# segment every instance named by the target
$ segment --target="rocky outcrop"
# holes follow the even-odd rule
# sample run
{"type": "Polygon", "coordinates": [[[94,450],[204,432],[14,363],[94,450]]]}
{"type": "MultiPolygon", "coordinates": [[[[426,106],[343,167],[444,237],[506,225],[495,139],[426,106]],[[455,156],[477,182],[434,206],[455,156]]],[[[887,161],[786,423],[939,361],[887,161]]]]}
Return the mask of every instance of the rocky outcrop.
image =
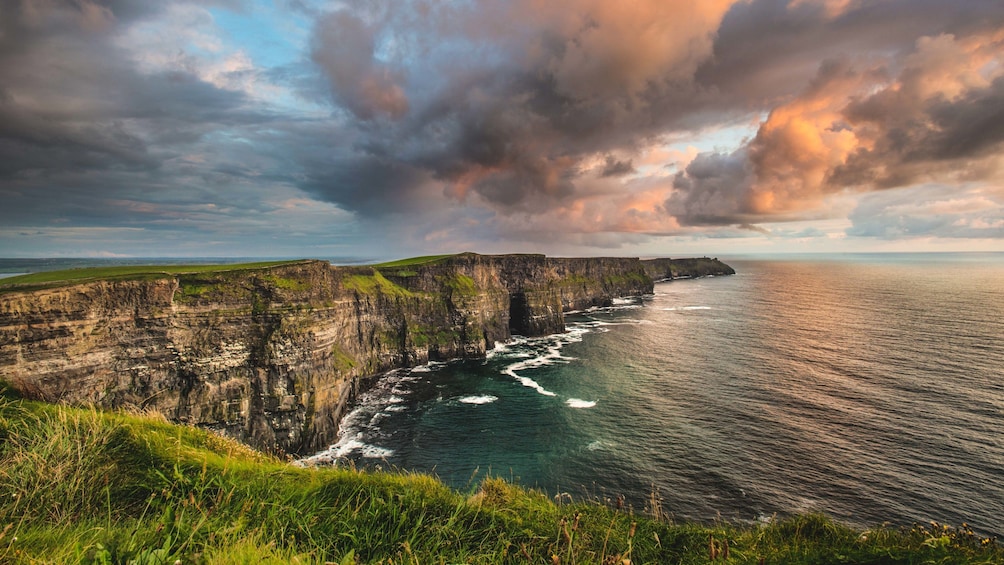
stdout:
{"type": "Polygon", "coordinates": [[[651,259],[641,261],[647,275],[657,282],[667,280],[713,276],[735,275],[734,269],[716,258],[712,259],[705,257],[699,258],[671,259],[667,258],[651,259]]]}
{"type": "Polygon", "coordinates": [[[422,264],[376,267],[334,267],[323,261],[306,261],[266,268],[100,281],[37,289],[4,288],[0,294],[0,378],[23,393],[48,400],[156,410],[171,419],[218,430],[264,450],[299,454],[323,448],[335,437],[340,416],[368,377],[396,367],[414,366],[432,360],[484,356],[487,350],[515,334],[534,336],[564,331],[564,312],[612,303],[613,298],[652,293],[652,264],[623,258],[558,259],[535,255],[489,256],[462,254],[422,264]]]}

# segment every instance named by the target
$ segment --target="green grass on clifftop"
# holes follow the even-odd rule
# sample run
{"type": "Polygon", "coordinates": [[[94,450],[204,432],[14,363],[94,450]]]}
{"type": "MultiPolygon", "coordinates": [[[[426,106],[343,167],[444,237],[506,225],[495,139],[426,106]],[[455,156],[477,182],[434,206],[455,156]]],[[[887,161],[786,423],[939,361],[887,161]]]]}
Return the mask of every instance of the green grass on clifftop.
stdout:
{"type": "Polygon", "coordinates": [[[159,278],[170,275],[261,269],[300,262],[296,260],[232,264],[160,265],[137,265],[84,268],[41,272],[0,279],[0,289],[10,290],[13,286],[17,291],[29,287],[56,286],[97,280],[122,279],[132,280],[136,279],[159,278]]]}
{"type": "Polygon", "coordinates": [[[415,257],[403,259],[372,265],[377,268],[388,268],[423,265],[433,264],[455,256],[455,254],[448,254],[444,255],[436,255],[415,257]]]}
{"type": "Polygon", "coordinates": [[[984,542],[964,529],[947,528],[851,530],[818,514],[752,525],[671,523],[658,511],[620,511],[598,503],[558,504],[540,493],[488,478],[469,493],[454,492],[431,476],[341,469],[303,469],[258,453],[242,445],[196,429],[171,425],[154,416],[61,407],[20,399],[7,393],[0,401],[0,563],[170,564],[305,563],[309,564],[404,563],[688,563],[1004,563],[1004,552],[995,542],[984,542]]]}

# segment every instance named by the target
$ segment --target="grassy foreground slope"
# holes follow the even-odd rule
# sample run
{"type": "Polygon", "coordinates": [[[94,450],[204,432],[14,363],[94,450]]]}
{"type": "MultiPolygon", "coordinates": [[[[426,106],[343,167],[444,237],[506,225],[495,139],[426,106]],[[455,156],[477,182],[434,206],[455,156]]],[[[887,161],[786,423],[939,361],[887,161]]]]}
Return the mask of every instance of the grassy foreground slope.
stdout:
{"type": "Polygon", "coordinates": [[[457,493],[430,476],[337,469],[303,469],[258,453],[238,443],[191,428],[170,425],[153,416],[70,408],[23,400],[5,393],[0,403],[0,563],[339,563],[1002,563],[1004,550],[958,528],[854,531],[815,514],[755,526],[674,524],[658,516],[634,514],[593,503],[558,505],[543,495],[494,479],[485,479],[473,494],[457,493]]]}

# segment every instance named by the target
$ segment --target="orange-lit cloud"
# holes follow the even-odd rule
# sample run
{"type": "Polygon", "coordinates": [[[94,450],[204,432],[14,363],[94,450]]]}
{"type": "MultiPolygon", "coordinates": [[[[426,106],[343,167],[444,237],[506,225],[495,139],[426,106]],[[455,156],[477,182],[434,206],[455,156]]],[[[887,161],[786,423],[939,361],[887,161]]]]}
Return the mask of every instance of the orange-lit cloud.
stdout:
{"type": "Polygon", "coordinates": [[[1004,143],[1004,104],[1004,47],[1000,29],[960,39],[948,34],[919,38],[906,57],[880,60],[825,62],[810,86],[793,99],[772,109],[752,141],[732,155],[702,156],[676,177],[677,192],[667,205],[690,223],[729,223],[785,219],[820,207],[827,194],[905,187],[920,182],[956,182],[1001,179],[1001,148],[1004,143]]]}

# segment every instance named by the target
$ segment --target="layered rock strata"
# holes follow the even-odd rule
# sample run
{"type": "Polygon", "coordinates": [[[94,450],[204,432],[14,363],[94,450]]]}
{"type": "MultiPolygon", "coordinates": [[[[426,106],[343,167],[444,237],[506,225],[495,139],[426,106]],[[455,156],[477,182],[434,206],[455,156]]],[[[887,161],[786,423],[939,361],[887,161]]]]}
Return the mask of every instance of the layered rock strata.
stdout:
{"type": "Polygon", "coordinates": [[[335,267],[321,261],[305,261],[268,268],[97,281],[41,289],[4,288],[0,294],[0,378],[23,393],[52,401],[156,410],[172,420],[215,429],[269,452],[302,453],[325,448],[336,435],[338,420],[367,378],[390,369],[455,358],[483,357],[490,348],[514,335],[536,336],[564,331],[564,312],[612,303],[613,298],[652,293],[653,273],[660,274],[665,265],[620,258],[558,259],[535,255],[488,256],[463,254],[421,264],[380,267],[335,267]]]}

